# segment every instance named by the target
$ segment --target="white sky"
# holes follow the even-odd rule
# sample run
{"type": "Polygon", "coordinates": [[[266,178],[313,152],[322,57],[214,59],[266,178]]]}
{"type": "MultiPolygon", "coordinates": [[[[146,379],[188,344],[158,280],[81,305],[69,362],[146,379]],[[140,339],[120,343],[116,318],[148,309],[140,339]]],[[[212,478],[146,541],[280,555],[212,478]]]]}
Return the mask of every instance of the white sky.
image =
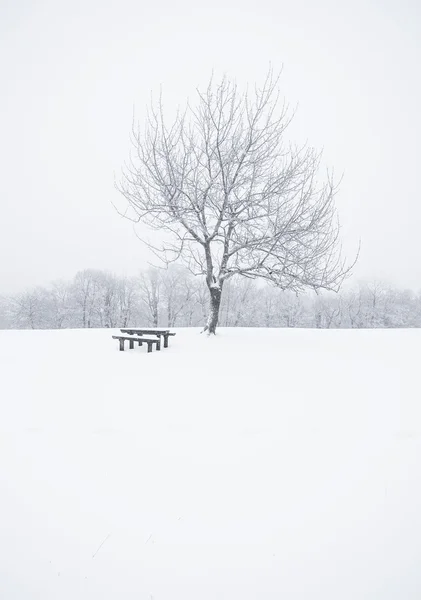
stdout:
{"type": "Polygon", "coordinates": [[[241,82],[262,79],[271,61],[275,68],[284,64],[282,91],[291,104],[300,103],[293,134],[325,150],[325,161],[345,176],[338,199],[346,252],[352,256],[361,237],[363,251],[354,277],[376,277],[416,289],[421,288],[421,197],[419,183],[421,131],[421,4],[416,0],[259,0],[169,1],[109,0],[0,0],[0,174],[0,294],[71,277],[81,268],[99,268],[132,275],[144,266],[148,256],[133,232],[131,224],[117,216],[110,202],[119,200],[112,183],[129,151],[129,132],[134,104],[140,117],[152,91],[163,85],[165,105],[172,106],[193,93],[195,87],[206,83],[212,69],[234,76],[241,82]]]}

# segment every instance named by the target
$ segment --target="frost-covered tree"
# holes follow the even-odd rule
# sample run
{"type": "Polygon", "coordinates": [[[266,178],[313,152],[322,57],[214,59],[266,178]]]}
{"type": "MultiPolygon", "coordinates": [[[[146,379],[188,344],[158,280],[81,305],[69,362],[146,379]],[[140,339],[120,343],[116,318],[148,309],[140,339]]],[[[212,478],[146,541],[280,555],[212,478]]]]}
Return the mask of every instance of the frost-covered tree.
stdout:
{"type": "Polygon", "coordinates": [[[194,279],[188,271],[177,265],[171,265],[168,269],[161,274],[162,296],[163,309],[166,314],[166,322],[169,327],[175,327],[183,317],[188,315],[188,320],[191,324],[193,318],[195,306],[197,302],[198,281],[194,279]]]}
{"type": "Polygon", "coordinates": [[[42,288],[37,288],[21,293],[12,298],[10,304],[10,316],[12,327],[27,329],[40,329],[48,326],[48,316],[50,312],[49,299],[46,291],[42,288]]]}
{"type": "Polygon", "coordinates": [[[117,285],[115,277],[102,271],[93,269],[87,269],[76,274],[71,291],[72,299],[79,322],[79,326],[84,328],[101,327],[114,327],[117,321],[117,285]]]}
{"type": "Polygon", "coordinates": [[[120,306],[119,302],[120,298],[119,291],[119,279],[108,273],[106,273],[96,277],[96,283],[98,291],[96,307],[96,313],[98,318],[98,322],[101,327],[107,327],[112,328],[118,326],[120,319],[120,306]]]}
{"type": "Polygon", "coordinates": [[[148,323],[149,324],[156,328],[159,324],[161,303],[161,293],[162,281],[161,272],[156,269],[150,269],[146,272],[141,274],[140,280],[139,282],[140,296],[141,301],[146,312],[148,323]]]}
{"type": "Polygon", "coordinates": [[[260,312],[260,304],[258,294],[259,293],[253,280],[246,278],[233,277],[227,281],[224,287],[220,313],[220,321],[222,325],[231,327],[246,326],[254,326],[258,325],[258,315],[260,312]]]}
{"type": "Polygon", "coordinates": [[[127,327],[139,317],[139,287],[137,279],[133,277],[125,277],[118,280],[117,286],[119,313],[119,323],[123,327],[127,327]]]}
{"type": "Polygon", "coordinates": [[[337,327],[337,328],[341,327],[342,317],[342,300],[340,295],[322,294],[313,299],[313,304],[314,326],[317,328],[322,328],[327,329],[337,327]]]}
{"type": "Polygon", "coordinates": [[[280,319],[279,315],[280,309],[280,295],[279,290],[271,286],[266,286],[261,291],[259,296],[261,301],[260,319],[258,323],[259,326],[268,327],[278,327],[280,324],[280,319]]]}
{"type": "Polygon", "coordinates": [[[75,308],[80,321],[78,325],[87,328],[93,327],[93,318],[95,298],[95,281],[94,272],[88,269],[78,272],[75,277],[72,288],[72,297],[75,308]]]}
{"type": "Polygon", "coordinates": [[[338,224],[334,201],[335,188],[331,178],[323,181],[319,178],[321,155],[309,146],[296,147],[287,140],[286,133],[292,117],[278,94],[278,79],[270,71],[262,87],[255,86],[253,90],[240,91],[236,85],[225,77],[218,84],[212,80],[204,92],[199,91],[196,105],[187,104],[170,125],[165,121],[161,101],[151,106],[144,131],[139,125],[133,125],[132,136],[134,151],[118,187],[132,210],[123,215],[168,235],[162,246],[150,246],[167,263],[181,258],[192,272],[204,276],[210,298],[210,306],[204,330],[214,334],[218,323],[223,287],[234,276],[263,279],[282,289],[300,292],[308,288],[338,290],[349,270],[340,256],[338,224]]]}
{"type": "Polygon", "coordinates": [[[73,309],[71,295],[71,287],[67,282],[61,281],[54,281],[51,285],[46,293],[47,293],[49,304],[49,314],[47,319],[49,326],[55,329],[60,329],[68,327],[71,323],[72,319],[73,309]]]}
{"type": "MultiPolygon", "coordinates": [[[[180,326],[187,327],[201,325],[208,309],[208,289],[202,278],[195,277],[185,268],[174,265],[167,270],[151,269],[137,277],[127,278],[92,269],[81,272],[70,282],[55,282],[46,288],[39,287],[11,296],[0,297],[0,328],[59,329],[74,327],[180,326]]],[[[288,290],[284,291],[271,285],[246,278],[233,277],[226,282],[223,289],[220,313],[220,325],[227,327],[305,327],[326,329],[339,328],[384,328],[421,327],[421,294],[401,289],[376,281],[367,281],[337,294],[325,292],[317,294],[311,293],[298,295],[288,290]]]]}
{"type": "Polygon", "coordinates": [[[281,326],[290,328],[306,326],[305,310],[302,299],[296,294],[290,291],[285,291],[280,294],[279,313],[281,322],[281,326]]]}

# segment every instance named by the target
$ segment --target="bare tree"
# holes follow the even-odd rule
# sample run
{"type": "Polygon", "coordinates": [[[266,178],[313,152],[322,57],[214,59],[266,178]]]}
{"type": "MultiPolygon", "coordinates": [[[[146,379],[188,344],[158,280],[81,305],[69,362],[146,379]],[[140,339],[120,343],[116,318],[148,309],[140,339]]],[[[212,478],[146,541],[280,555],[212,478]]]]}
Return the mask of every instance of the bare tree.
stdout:
{"type": "Polygon", "coordinates": [[[103,280],[106,278],[106,274],[98,270],[92,269],[87,269],[77,273],[74,279],[72,292],[73,302],[77,312],[80,316],[81,324],[83,328],[89,328],[97,326],[103,326],[101,312],[102,305],[101,288],[103,280]]]}
{"type": "Polygon", "coordinates": [[[271,287],[265,286],[261,294],[261,320],[259,324],[260,326],[269,327],[279,326],[279,314],[278,316],[279,308],[279,291],[271,287]]]}
{"type": "Polygon", "coordinates": [[[42,288],[35,288],[35,289],[19,294],[12,299],[11,308],[11,321],[13,326],[18,328],[33,329],[40,329],[45,327],[46,323],[46,317],[49,311],[47,307],[48,301],[46,291],[42,288]]]}
{"type": "Polygon", "coordinates": [[[160,299],[162,282],[160,272],[156,269],[149,269],[146,273],[142,273],[140,279],[140,297],[144,306],[147,310],[148,318],[151,322],[152,326],[156,328],[159,323],[161,297],[160,299]]]}
{"type": "Polygon", "coordinates": [[[138,304],[138,281],[134,278],[130,278],[124,277],[119,280],[118,285],[118,298],[121,327],[129,327],[131,320],[135,315],[137,311],[136,309],[138,304]]]}
{"type": "Polygon", "coordinates": [[[96,274],[95,281],[97,293],[96,298],[97,302],[96,303],[95,309],[97,321],[101,327],[105,327],[112,328],[117,326],[121,319],[120,310],[120,299],[119,290],[120,282],[117,277],[109,273],[103,273],[99,271],[96,274]]]}
{"type": "Polygon", "coordinates": [[[279,306],[281,322],[283,326],[290,328],[305,326],[304,315],[304,306],[302,300],[297,294],[290,291],[284,291],[281,296],[279,306]]]}
{"type": "Polygon", "coordinates": [[[389,287],[385,284],[377,280],[375,280],[362,286],[360,293],[363,293],[366,305],[367,325],[371,328],[384,325],[385,319],[385,315],[387,311],[387,306],[388,296],[390,293],[389,287]]]}
{"type": "Polygon", "coordinates": [[[215,334],[224,282],[235,275],[264,279],[281,288],[298,292],[306,288],[338,290],[349,270],[340,256],[338,223],[334,203],[335,187],[331,177],[322,183],[317,179],[322,155],[309,146],[296,147],[285,141],[285,133],[291,121],[290,111],[280,100],[277,78],[270,71],[262,88],[255,87],[253,92],[240,92],[236,84],[224,78],[217,86],[212,80],[204,93],[198,91],[198,101],[195,107],[188,104],[184,112],[179,112],[171,126],[166,125],[161,100],[150,108],[145,129],[133,123],[132,138],[134,150],[118,187],[130,205],[123,215],[169,234],[169,240],[158,246],[149,245],[157,255],[167,262],[182,258],[194,274],[204,274],[210,295],[210,310],[205,329],[215,334]]]}
{"type": "Polygon", "coordinates": [[[66,328],[71,312],[70,293],[70,286],[65,281],[56,281],[51,284],[48,294],[51,307],[50,311],[51,313],[50,318],[51,326],[56,329],[66,328]]]}
{"type": "Polygon", "coordinates": [[[319,294],[313,302],[314,316],[314,323],[317,328],[329,329],[332,327],[339,327],[341,322],[342,307],[341,302],[341,296],[323,295],[319,294]]]}
{"type": "Polygon", "coordinates": [[[224,78],[219,85],[210,84],[204,93],[198,92],[197,107],[188,106],[183,113],[179,113],[170,127],[165,123],[161,101],[150,109],[145,130],[133,125],[132,138],[135,153],[124,173],[119,188],[133,210],[133,219],[170,234],[170,240],[152,249],[167,263],[182,257],[194,274],[204,274],[210,295],[210,310],[205,330],[215,334],[224,282],[235,275],[266,279],[281,288],[298,292],[306,288],[338,290],[349,270],[341,259],[338,236],[339,231],[334,202],[335,188],[330,176],[323,184],[317,181],[321,155],[310,147],[295,147],[285,142],[285,132],[291,120],[288,109],[279,99],[278,80],[270,72],[262,88],[255,88],[254,93],[240,93],[236,84],[224,78]]]}
{"type": "Polygon", "coordinates": [[[172,264],[169,269],[162,272],[161,278],[163,293],[163,301],[167,315],[167,326],[174,327],[179,319],[184,315],[189,315],[188,320],[190,324],[192,322],[198,287],[191,274],[187,270],[172,264]]]}
{"type": "Polygon", "coordinates": [[[250,279],[236,277],[227,281],[225,285],[221,304],[220,319],[225,326],[231,326],[235,327],[242,326],[255,326],[255,317],[256,311],[260,312],[258,306],[258,293],[254,281],[250,279]]]}

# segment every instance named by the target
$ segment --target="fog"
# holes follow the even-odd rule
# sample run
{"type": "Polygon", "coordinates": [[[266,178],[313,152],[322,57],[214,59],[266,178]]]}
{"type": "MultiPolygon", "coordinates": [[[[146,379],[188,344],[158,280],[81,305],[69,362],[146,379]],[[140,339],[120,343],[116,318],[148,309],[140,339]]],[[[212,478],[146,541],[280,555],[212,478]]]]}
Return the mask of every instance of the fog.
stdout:
{"type": "Polygon", "coordinates": [[[164,105],[170,110],[207,83],[213,69],[217,75],[225,73],[242,83],[262,80],[270,62],[276,70],[284,66],[280,89],[292,106],[299,106],[289,135],[324,149],[324,161],[343,179],[337,200],[345,253],[353,257],[361,239],[361,255],[352,277],[383,279],[397,285],[419,289],[421,280],[419,229],[421,214],[418,178],[421,90],[419,74],[421,10],[417,2],[365,1],[348,2],[300,0],[294,3],[281,1],[168,2],[148,3],[125,0],[64,2],[29,1],[0,4],[0,61],[2,88],[0,103],[1,216],[0,221],[0,293],[10,293],[57,279],[69,279],[81,268],[105,269],[123,275],[134,274],[152,259],[135,235],[132,224],[118,216],[112,204],[122,202],[113,183],[128,155],[133,108],[141,121],[151,93],[163,88],[164,105]]]}

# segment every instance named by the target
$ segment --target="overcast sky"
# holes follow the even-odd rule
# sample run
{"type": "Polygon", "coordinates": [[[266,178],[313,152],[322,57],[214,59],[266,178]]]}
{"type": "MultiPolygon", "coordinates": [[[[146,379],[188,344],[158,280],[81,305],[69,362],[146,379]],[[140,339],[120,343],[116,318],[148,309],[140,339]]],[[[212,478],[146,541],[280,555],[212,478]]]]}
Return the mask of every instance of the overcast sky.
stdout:
{"type": "Polygon", "coordinates": [[[0,294],[71,277],[83,268],[103,268],[121,274],[135,274],[149,260],[130,223],[117,216],[111,203],[118,200],[113,183],[128,153],[133,104],[141,118],[151,91],[163,86],[165,105],[171,106],[194,94],[194,88],[205,85],[212,70],[235,77],[240,82],[261,80],[271,61],[276,69],[283,64],[282,92],[290,103],[300,105],[291,134],[325,150],[325,161],[345,176],[337,201],[342,224],[345,251],[351,256],[362,239],[361,255],[354,277],[377,277],[406,287],[421,288],[421,205],[420,182],[421,142],[421,3],[417,0],[231,0],[143,2],[139,0],[0,0],[0,174],[0,294]]]}

